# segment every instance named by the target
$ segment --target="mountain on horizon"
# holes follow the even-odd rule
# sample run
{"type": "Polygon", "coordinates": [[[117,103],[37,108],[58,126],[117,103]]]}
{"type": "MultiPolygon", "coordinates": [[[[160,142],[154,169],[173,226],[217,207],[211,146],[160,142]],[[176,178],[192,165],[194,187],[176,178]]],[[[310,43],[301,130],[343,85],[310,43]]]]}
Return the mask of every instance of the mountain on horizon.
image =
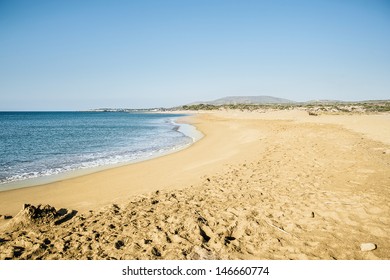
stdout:
{"type": "Polygon", "coordinates": [[[280,104],[297,103],[294,101],[286,99],[270,96],[227,96],[229,97],[220,98],[212,101],[196,102],[186,105],[196,105],[200,104],[215,105],[220,105],[241,104],[280,104]]]}

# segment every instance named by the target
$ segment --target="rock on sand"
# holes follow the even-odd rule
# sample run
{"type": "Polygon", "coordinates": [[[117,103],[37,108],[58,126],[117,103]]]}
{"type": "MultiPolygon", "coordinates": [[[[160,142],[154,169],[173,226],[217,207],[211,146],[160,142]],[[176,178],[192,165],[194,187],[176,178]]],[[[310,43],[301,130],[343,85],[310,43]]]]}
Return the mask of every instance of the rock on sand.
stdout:
{"type": "Polygon", "coordinates": [[[372,243],[363,243],[360,245],[361,251],[371,251],[376,249],[377,248],[376,244],[372,243]]]}

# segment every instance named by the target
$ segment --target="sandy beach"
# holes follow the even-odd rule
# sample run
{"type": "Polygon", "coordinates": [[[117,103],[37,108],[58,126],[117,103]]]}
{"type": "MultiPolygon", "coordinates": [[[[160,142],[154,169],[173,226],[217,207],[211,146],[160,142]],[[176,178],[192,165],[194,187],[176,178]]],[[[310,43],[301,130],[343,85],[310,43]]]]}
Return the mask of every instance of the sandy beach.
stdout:
{"type": "Polygon", "coordinates": [[[151,160],[119,167],[39,186],[0,192],[0,259],[374,259],[390,259],[390,114],[328,115],[311,116],[304,110],[287,110],[285,111],[255,112],[225,111],[201,112],[181,120],[196,126],[205,136],[187,149],[151,160]]]}

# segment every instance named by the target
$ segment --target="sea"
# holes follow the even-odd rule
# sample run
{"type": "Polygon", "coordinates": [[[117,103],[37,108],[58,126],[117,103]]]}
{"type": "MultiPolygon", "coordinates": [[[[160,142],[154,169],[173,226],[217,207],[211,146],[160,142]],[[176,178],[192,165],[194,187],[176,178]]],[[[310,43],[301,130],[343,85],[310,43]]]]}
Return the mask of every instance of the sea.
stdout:
{"type": "Polygon", "coordinates": [[[185,115],[179,114],[149,113],[115,112],[0,112],[0,191],[12,188],[27,186],[32,182],[49,181],[57,175],[71,174],[73,171],[102,169],[147,159],[182,149],[188,146],[202,136],[192,125],[176,123],[177,119],[185,115]]]}

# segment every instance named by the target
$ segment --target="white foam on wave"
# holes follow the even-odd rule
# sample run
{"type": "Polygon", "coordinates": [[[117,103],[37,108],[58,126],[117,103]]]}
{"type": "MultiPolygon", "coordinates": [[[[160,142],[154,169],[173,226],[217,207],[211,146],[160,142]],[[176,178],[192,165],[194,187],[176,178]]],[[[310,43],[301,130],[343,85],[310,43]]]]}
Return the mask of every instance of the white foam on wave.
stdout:
{"type": "Polygon", "coordinates": [[[180,132],[188,137],[190,137],[191,138],[193,142],[195,142],[199,140],[204,136],[196,127],[189,124],[180,124],[179,127],[178,132],[180,132]]]}
{"type": "MultiPolygon", "coordinates": [[[[188,124],[176,123],[174,119],[170,119],[170,124],[176,128],[174,130],[189,138],[191,141],[182,141],[179,143],[171,145],[168,143],[164,143],[164,146],[156,146],[151,149],[143,149],[136,151],[120,154],[112,155],[110,156],[105,153],[93,154],[88,156],[84,155],[79,156],[79,162],[73,163],[69,162],[67,165],[55,168],[48,168],[40,171],[26,172],[10,176],[0,180],[1,191],[5,190],[18,188],[56,181],[63,177],[73,177],[72,172],[75,176],[91,173],[100,170],[146,160],[164,155],[181,150],[189,146],[203,137],[203,134],[193,126],[188,124]]],[[[161,139],[156,139],[156,143],[161,145],[161,139]]]]}

